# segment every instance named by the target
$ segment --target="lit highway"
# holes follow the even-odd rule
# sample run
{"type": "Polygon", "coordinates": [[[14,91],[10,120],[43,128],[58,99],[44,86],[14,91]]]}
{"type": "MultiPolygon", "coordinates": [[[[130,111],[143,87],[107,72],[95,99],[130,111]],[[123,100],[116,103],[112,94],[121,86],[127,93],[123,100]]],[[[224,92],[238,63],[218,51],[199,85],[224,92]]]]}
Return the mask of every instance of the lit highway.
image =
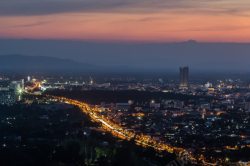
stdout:
{"type": "Polygon", "coordinates": [[[124,140],[134,140],[136,144],[145,147],[149,147],[153,148],[158,151],[165,151],[171,153],[175,153],[178,157],[179,159],[183,161],[187,161],[193,164],[195,164],[199,163],[199,165],[209,165],[214,166],[218,164],[216,163],[211,163],[207,162],[205,158],[201,155],[200,157],[194,157],[191,152],[189,152],[183,148],[175,147],[159,141],[157,141],[150,136],[149,135],[141,134],[136,134],[136,133],[118,125],[99,114],[98,113],[98,108],[94,107],[91,107],[89,104],[74,100],[62,97],[48,96],[61,102],[69,104],[74,105],[80,108],[82,112],[88,115],[91,119],[93,121],[97,122],[101,124],[104,130],[109,132],[114,136],[124,140]]]}

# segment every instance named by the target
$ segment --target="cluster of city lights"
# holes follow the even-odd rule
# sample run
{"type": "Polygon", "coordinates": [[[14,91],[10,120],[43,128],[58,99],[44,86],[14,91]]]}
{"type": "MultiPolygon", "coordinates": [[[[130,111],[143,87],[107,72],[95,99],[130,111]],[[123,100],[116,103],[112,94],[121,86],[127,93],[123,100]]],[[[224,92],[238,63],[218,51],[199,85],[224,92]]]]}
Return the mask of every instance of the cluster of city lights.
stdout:
{"type": "Polygon", "coordinates": [[[165,143],[161,141],[158,141],[154,139],[149,135],[142,134],[136,134],[135,132],[125,128],[111,121],[107,118],[104,116],[99,114],[99,110],[98,107],[93,107],[86,103],[75,100],[69,99],[64,97],[48,96],[46,97],[52,98],[58,101],[69,104],[74,105],[80,108],[82,112],[86,114],[94,121],[100,123],[102,127],[105,131],[109,132],[114,136],[124,140],[134,140],[136,144],[144,147],[148,147],[153,148],[158,151],[165,151],[170,153],[174,153],[178,156],[180,160],[186,160],[191,163],[194,164],[198,164],[215,166],[220,162],[225,162],[222,160],[218,160],[218,161],[214,163],[208,162],[204,156],[202,155],[196,157],[190,152],[185,149],[178,147],[174,147],[165,143]]]}

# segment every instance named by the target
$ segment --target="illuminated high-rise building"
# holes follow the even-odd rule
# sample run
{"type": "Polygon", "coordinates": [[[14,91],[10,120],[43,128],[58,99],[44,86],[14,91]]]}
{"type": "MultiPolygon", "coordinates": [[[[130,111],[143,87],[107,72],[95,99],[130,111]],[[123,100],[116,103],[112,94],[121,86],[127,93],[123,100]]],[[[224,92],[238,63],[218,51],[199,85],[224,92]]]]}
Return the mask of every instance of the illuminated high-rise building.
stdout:
{"type": "Polygon", "coordinates": [[[31,77],[29,75],[27,78],[27,82],[30,82],[31,81],[31,77]]]}
{"type": "Polygon", "coordinates": [[[92,77],[90,77],[89,85],[93,85],[94,83],[94,81],[92,77]]]}
{"type": "Polygon", "coordinates": [[[180,67],[180,86],[178,86],[182,89],[187,89],[188,88],[189,76],[189,68],[187,67],[180,67]]]}

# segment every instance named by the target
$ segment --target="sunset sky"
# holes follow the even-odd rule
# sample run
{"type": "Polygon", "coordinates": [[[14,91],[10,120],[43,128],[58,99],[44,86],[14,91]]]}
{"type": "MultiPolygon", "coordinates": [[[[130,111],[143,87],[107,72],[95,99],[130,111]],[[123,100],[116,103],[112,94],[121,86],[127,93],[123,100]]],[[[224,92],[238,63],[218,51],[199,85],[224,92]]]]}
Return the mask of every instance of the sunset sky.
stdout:
{"type": "Polygon", "coordinates": [[[155,41],[159,42],[166,41],[183,41],[191,39],[200,41],[219,42],[250,42],[250,0],[0,0],[0,38],[20,38],[43,39],[72,39],[106,41],[155,41]]]}

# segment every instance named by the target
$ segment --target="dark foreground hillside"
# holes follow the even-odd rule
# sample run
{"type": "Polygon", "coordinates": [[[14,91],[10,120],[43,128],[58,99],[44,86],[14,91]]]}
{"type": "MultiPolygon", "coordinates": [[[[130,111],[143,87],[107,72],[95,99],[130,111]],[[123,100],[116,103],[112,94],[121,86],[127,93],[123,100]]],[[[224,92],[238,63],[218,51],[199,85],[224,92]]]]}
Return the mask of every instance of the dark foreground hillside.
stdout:
{"type": "Polygon", "coordinates": [[[108,165],[113,166],[117,165],[122,166],[145,165],[165,165],[174,159],[174,156],[169,154],[157,153],[151,149],[145,149],[135,146],[133,142],[129,142],[118,140],[98,128],[99,125],[89,121],[85,115],[81,113],[79,109],[72,106],[61,104],[33,104],[31,105],[18,105],[10,107],[0,107],[0,166],[7,166],[66,166],[101,165],[103,166],[108,165]]]}

